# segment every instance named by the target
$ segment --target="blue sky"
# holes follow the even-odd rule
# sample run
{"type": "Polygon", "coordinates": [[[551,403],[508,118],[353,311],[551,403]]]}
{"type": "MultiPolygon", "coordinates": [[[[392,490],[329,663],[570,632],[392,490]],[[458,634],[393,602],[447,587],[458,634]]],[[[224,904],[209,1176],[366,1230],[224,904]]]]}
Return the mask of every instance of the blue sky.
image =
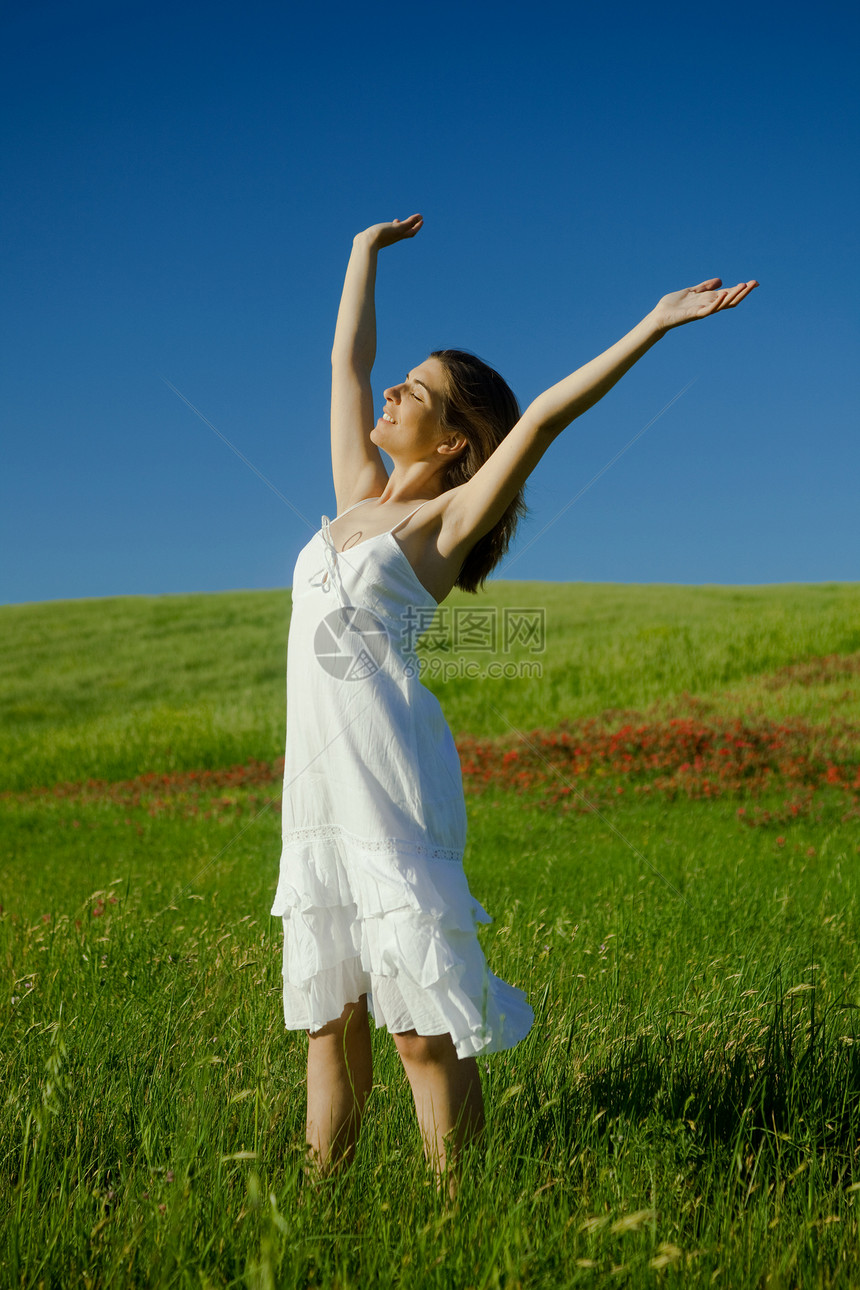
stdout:
{"type": "Polygon", "coordinates": [[[7,14],[2,58],[4,242],[2,556],[0,598],[11,601],[289,586],[296,555],[334,505],[328,450],[329,353],[339,293],[353,233],[375,221],[422,212],[423,232],[380,257],[376,394],[438,346],[471,348],[503,372],[523,403],[615,342],[667,292],[718,274],[727,285],[755,276],[762,286],[736,310],[668,334],[605,399],[555,441],[528,483],[529,516],[499,577],[561,581],[753,583],[858,579],[857,345],[857,8],[846,5],[581,6],[568,4],[299,5],[36,1],[7,14]],[[164,382],[170,381],[293,505],[284,504],[164,382]],[[671,401],[671,405],[589,489],[589,481],[671,401]]]}

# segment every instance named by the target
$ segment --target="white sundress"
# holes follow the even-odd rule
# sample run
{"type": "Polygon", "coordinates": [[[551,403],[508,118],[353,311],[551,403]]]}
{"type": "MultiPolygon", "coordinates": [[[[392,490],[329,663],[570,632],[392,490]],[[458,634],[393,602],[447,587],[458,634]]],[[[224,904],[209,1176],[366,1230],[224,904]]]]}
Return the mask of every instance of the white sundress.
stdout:
{"type": "Polygon", "coordinates": [[[470,892],[463,868],[467,821],[459,755],[437,698],[420,680],[415,642],[430,625],[438,603],[423,586],[394,534],[409,515],[388,531],[337,552],[324,514],[321,528],[298,555],[293,578],[287,666],[287,724],[280,875],[271,914],[282,917],[285,1027],[317,1031],[366,993],[374,1023],[396,1033],[415,1029],[420,1035],[450,1034],[460,1058],[511,1048],[527,1034],[535,1017],[524,993],[491,973],[476,935],[476,923],[493,921],[470,892]]]}

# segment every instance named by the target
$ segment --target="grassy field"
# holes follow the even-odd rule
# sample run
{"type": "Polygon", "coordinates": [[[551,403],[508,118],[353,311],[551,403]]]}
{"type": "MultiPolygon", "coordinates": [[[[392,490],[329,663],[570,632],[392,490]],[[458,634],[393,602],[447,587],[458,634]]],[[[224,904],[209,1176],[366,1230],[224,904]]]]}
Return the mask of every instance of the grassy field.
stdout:
{"type": "Polygon", "coordinates": [[[791,1286],[860,1286],[860,1068],[857,947],[860,841],[860,587],[674,588],[495,583],[482,601],[454,595],[446,605],[545,609],[545,649],[533,656],[525,645],[494,657],[541,661],[543,676],[443,680],[428,663],[459,654],[442,632],[429,641],[427,674],[459,742],[470,815],[466,869],[472,889],[496,921],[479,932],[494,972],[527,990],[537,1016],[531,1035],[514,1050],[480,1061],[488,1108],[488,1137],[454,1207],[442,1205],[424,1168],[408,1088],[387,1033],[374,1033],[375,1081],[355,1165],[318,1193],[301,1188],[305,1036],[284,1032],[280,1001],[280,924],[267,915],[276,883],[288,593],[268,592],[3,607],[0,946],[7,982],[0,1004],[3,1099],[0,1120],[0,1284],[4,1286],[348,1287],[791,1286]]]}

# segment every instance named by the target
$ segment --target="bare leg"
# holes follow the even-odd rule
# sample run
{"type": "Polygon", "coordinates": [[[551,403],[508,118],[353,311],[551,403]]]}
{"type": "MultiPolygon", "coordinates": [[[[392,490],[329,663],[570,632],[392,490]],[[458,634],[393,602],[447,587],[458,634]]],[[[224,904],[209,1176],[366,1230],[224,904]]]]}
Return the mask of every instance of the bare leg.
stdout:
{"type": "Polygon", "coordinates": [[[449,1194],[456,1195],[458,1172],[463,1148],[480,1136],[484,1127],[484,1110],[480,1078],[475,1057],[459,1059],[450,1035],[419,1036],[415,1030],[394,1035],[394,1039],[411,1086],[427,1159],[433,1165],[439,1184],[447,1175],[449,1194]]]}
{"type": "Polygon", "coordinates": [[[306,1136],[311,1158],[311,1172],[320,1175],[352,1158],[364,1107],[372,1085],[372,1060],[366,994],[358,1002],[348,1004],[340,1018],[309,1036],[307,1068],[307,1111],[306,1136]]]}

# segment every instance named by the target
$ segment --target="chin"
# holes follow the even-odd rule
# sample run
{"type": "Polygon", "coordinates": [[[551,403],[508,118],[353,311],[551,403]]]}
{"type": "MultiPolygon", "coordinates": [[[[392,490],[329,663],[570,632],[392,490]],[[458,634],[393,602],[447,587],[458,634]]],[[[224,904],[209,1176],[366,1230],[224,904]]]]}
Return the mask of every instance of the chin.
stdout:
{"type": "Polygon", "coordinates": [[[388,437],[385,431],[377,423],[370,432],[369,437],[371,443],[382,451],[389,452],[387,445],[388,441],[388,437]]]}

